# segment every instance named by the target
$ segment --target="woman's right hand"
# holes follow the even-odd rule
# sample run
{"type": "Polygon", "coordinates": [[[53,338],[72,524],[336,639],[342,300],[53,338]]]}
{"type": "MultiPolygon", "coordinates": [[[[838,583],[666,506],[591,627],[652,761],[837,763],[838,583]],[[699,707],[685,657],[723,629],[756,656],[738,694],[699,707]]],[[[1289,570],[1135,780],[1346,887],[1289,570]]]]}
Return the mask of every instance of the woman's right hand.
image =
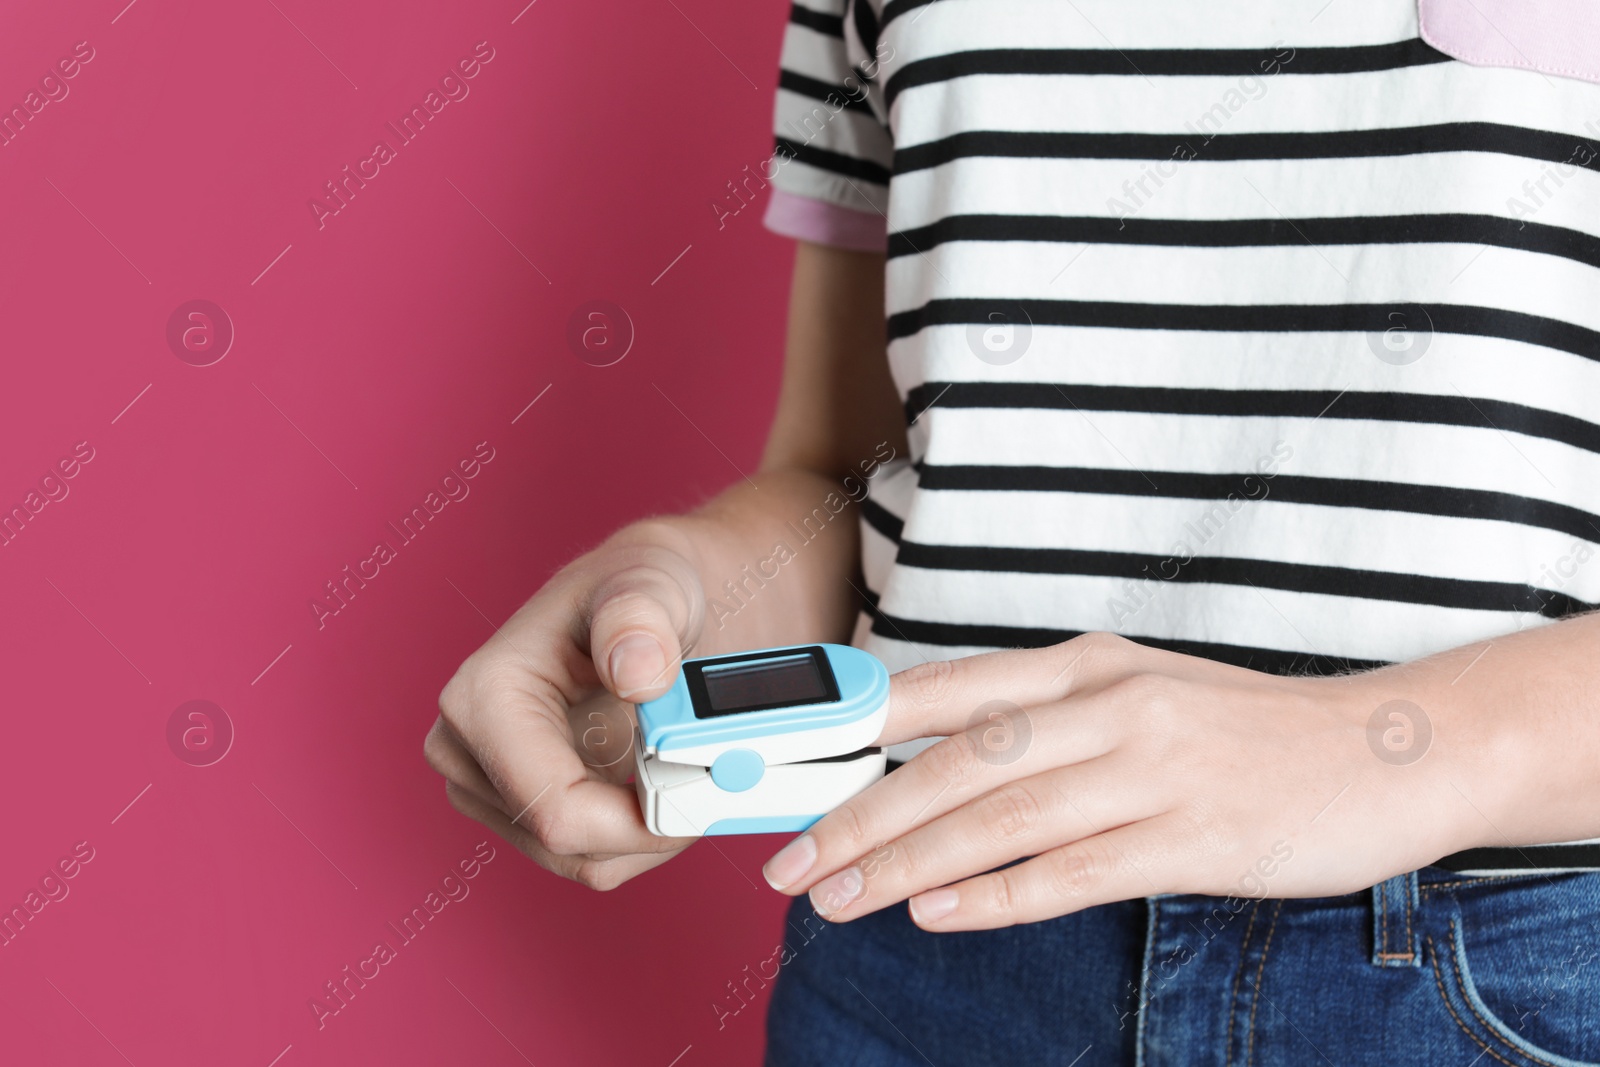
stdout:
{"type": "Polygon", "coordinates": [[[634,713],[631,705],[658,697],[671,686],[683,656],[701,638],[706,601],[690,538],[670,522],[654,521],[632,525],[561,570],[458,669],[439,697],[441,713],[426,738],[424,751],[430,765],[446,778],[446,794],[456,810],[486,825],[544,868],[595,889],[610,889],[672,857],[695,839],[658,837],[645,827],[629,776],[633,773],[634,713]]]}
{"type": "Polygon", "coordinates": [[[870,478],[873,463],[905,452],[904,412],[888,370],[883,327],[885,256],[800,242],[796,253],[783,384],[761,467],[689,515],[634,523],[560,571],[457,671],[440,696],[441,713],[424,744],[428,761],[447,779],[446,792],[456,809],[488,826],[544,868],[597,889],[609,889],[673,856],[694,839],[657,837],[646,830],[629,777],[633,770],[634,714],[630,705],[664,694],[690,648],[701,655],[848,637],[857,615],[855,573],[859,559],[854,513],[834,519],[833,528],[784,565],[784,576],[773,588],[706,627],[707,591],[785,543],[848,478],[870,478]]]}

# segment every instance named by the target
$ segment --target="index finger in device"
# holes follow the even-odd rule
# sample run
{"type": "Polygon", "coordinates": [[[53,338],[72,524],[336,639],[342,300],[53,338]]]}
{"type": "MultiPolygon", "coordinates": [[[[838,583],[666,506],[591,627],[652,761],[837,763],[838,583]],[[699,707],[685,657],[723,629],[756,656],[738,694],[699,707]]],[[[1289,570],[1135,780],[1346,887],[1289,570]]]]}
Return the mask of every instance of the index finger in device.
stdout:
{"type": "Polygon", "coordinates": [[[1143,650],[1132,642],[1112,634],[1092,632],[1048,648],[1003,650],[954,660],[926,662],[891,676],[889,716],[877,744],[889,745],[916,738],[954,734],[969,727],[981,706],[998,700],[1022,707],[1060,700],[1070,695],[1092,692],[1132,674],[1143,650]]]}

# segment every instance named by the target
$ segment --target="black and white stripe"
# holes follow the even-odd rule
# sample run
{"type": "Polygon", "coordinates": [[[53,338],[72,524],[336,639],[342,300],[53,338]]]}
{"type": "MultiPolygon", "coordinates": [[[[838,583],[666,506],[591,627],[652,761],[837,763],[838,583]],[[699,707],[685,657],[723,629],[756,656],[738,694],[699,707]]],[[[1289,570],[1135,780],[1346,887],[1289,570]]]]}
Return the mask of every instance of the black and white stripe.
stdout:
{"type": "MultiPolygon", "coordinates": [[[[1417,39],[1415,0],[1159,2],[1084,0],[1057,8],[1023,0],[811,0],[791,18],[777,108],[779,144],[794,157],[774,182],[785,191],[886,215],[888,356],[906,408],[913,455],[876,478],[863,514],[863,561],[870,597],[856,639],[895,667],[1002,647],[1037,647],[1107,628],[1149,644],[1274,673],[1323,673],[1371,668],[1591,610],[1600,604],[1600,85],[1460,64],[1417,39]],[[862,96],[802,137],[795,124],[873,54],[883,65],[862,96]],[[1028,346],[1014,362],[980,356],[982,332],[1009,324],[1028,346]]],[[[1600,867],[1600,846],[1582,843],[1470,852],[1446,862],[1464,870],[1600,867]]]]}

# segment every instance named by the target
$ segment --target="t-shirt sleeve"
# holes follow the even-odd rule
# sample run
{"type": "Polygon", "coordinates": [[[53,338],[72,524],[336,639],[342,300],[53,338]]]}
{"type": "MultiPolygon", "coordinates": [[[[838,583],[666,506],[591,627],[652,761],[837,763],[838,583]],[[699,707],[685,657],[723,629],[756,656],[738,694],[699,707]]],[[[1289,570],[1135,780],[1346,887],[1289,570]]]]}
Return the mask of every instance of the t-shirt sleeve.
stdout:
{"type": "Polygon", "coordinates": [[[795,0],[785,32],[774,112],[775,154],[770,166],[772,191],[763,222],[768,229],[787,236],[853,250],[884,251],[888,184],[893,155],[892,135],[880,110],[882,97],[877,84],[876,19],[867,0],[795,0]],[[863,41],[863,33],[872,37],[870,49],[863,41]]]}

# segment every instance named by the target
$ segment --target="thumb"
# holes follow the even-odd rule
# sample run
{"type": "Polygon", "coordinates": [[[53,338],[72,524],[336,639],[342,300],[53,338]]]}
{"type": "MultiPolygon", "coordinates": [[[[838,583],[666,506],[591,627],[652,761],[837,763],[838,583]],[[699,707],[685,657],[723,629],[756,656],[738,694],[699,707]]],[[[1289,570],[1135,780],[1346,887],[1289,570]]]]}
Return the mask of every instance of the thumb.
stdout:
{"type": "Polygon", "coordinates": [[[649,565],[633,567],[613,576],[598,588],[590,624],[590,644],[596,670],[603,685],[616,697],[637,704],[659,697],[672,686],[686,646],[697,640],[704,613],[703,598],[692,597],[689,589],[699,589],[698,576],[673,574],[669,568],[649,565]]]}
{"type": "Polygon", "coordinates": [[[672,669],[677,664],[682,653],[672,635],[633,631],[616,641],[607,657],[604,675],[608,689],[619,698],[634,703],[643,703],[664,694],[676,677],[672,669]]]}

